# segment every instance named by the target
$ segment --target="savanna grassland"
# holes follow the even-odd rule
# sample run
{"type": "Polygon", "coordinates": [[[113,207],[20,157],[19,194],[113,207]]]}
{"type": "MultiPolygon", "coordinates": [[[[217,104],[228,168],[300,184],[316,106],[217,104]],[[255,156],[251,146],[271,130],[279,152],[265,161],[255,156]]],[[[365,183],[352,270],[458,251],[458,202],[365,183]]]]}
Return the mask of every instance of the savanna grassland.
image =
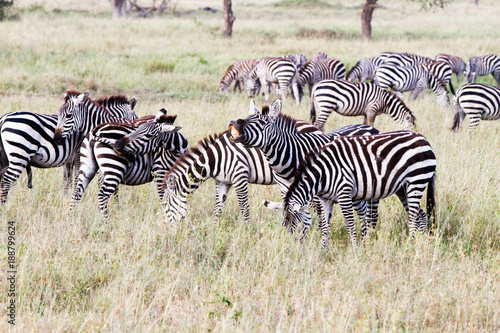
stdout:
{"type": "MultiPolygon", "coordinates": [[[[329,250],[320,250],[320,234],[315,224],[307,240],[301,245],[281,226],[279,214],[259,206],[263,199],[279,200],[279,188],[250,185],[251,224],[244,223],[232,191],[220,222],[214,223],[213,211],[214,193],[213,180],[209,180],[190,199],[187,219],[179,226],[165,225],[153,184],[120,188],[120,203],[110,203],[111,223],[104,225],[97,207],[97,181],[92,182],[76,211],[69,213],[70,194],[63,191],[62,169],[34,169],[33,189],[27,189],[25,172],[11,189],[7,203],[1,207],[0,277],[0,331],[126,332],[131,331],[297,331],[391,331],[488,332],[500,330],[500,122],[481,122],[475,134],[467,133],[468,119],[459,133],[450,133],[454,110],[437,105],[435,96],[429,92],[421,99],[407,103],[416,114],[418,131],[426,135],[438,158],[438,176],[436,185],[437,219],[433,233],[408,242],[405,212],[395,197],[381,201],[378,230],[356,250],[350,243],[339,208],[335,209],[329,250]],[[16,326],[7,324],[7,221],[16,221],[16,326]]],[[[372,41],[361,40],[360,7],[348,1],[245,0],[232,2],[235,19],[233,38],[221,36],[222,12],[187,11],[207,6],[221,9],[223,1],[175,0],[175,12],[147,18],[112,20],[108,1],[100,0],[23,0],[14,8],[15,20],[0,22],[0,114],[23,110],[54,115],[59,110],[65,89],[89,90],[91,98],[120,93],[139,99],[136,111],[140,116],[156,113],[162,106],[178,116],[177,123],[192,145],[208,134],[226,130],[229,120],[246,117],[249,101],[245,94],[218,94],[218,82],[229,65],[238,59],[299,53],[309,56],[320,50],[352,67],[358,60],[386,51],[406,51],[432,57],[438,53],[456,54],[467,60],[472,56],[494,53],[500,55],[500,6],[496,0],[481,0],[478,8],[469,1],[455,0],[444,10],[422,12],[417,5],[401,0],[380,1],[389,8],[375,10],[372,41]]],[[[284,102],[283,111],[305,120],[308,116],[309,100],[307,96],[297,108],[290,97],[284,102]]],[[[327,131],[358,122],[363,118],[345,118],[332,114],[327,123],[327,131]]],[[[381,131],[399,130],[400,126],[384,114],[376,119],[375,126],[381,131]]],[[[479,82],[494,84],[492,77],[479,77],[479,82]]]]}

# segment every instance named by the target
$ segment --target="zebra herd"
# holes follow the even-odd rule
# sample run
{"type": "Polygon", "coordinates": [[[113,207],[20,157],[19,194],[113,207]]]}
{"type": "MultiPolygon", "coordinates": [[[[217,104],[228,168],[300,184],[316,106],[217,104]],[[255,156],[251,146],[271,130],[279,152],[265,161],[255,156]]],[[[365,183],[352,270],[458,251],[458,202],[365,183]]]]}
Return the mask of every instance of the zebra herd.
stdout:
{"type": "Polygon", "coordinates": [[[345,116],[365,116],[365,124],[372,125],[376,114],[387,113],[404,125],[402,129],[408,129],[408,122],[414,122],[414,119],[406,120],[408,109],[403,101],[399,103],[388,103],[389,93],[380,98],[381,93],[373,85],[395,94],[402,99],[402,92],[408,91],[410,100],[420,97],[425,89],[430,89],[436,94],[439,105],[450,106],[449,91],[454,95],[455,119],[452,128],[456,131],[468,113],[470,120],[469,129],[472,130],[478,126],[478,119],[491,120],[500,118],[500,104],[493,101],[499,97],[496,87],[484,84],[477,84],[466,88],[476,81],[477,77],[491,74],[500,87],[500,57],[493,54],[483,56],[473,57],[466,63],[458,56],[446,54],[437,54],[434,59],[409,53],[383,52],[374,57],[359,60],[347,73],[344,65],[340,60],[328,58],[324,52],[316,52],[308,63],[302,54],[257,59],[239,60],[230,66],[220,81],[220,92],[227,92],[232,82],[241,90],[242,81],[246,83],[248,97],[254,98],[258,89],[262,88],[267,103],[269,99],[269,92],[272,87],[276,87],[277,94],[283,100],[287,95],[288,88],[292,88],[292,94],[297,105],[301,102],[305,85],[309,85],[311,119],[317,127],[323,129],[328,116],[334,111],[345,116]],[[451,79],[454,72],[459,83],[463,73],[467,82],[465,86],[455,93],[451,79]],[[470,94],[477,96],[478,103],[471,102],[470,94]],[[467,103],[463,103],[461,94],[468,94],[467,103]],[[316,111],[321,115],[316,122],[316,111]]]}
{"type": "MultiPolygon", "coordinates": [[[[416,55],[385,52],[376,57],[360,60],[346,75],[346,68],[339,60],[329,59],[325,53],[317,52],[309,62],[302,54],[239,61],[230,66],[220,82],[220,91],[227,92],[232,81],[241,90],[241,82],[245,81],[248,94],[252,99],[260,88],[268,100],[270,87],[274,84],[280,99],[260,110],[251,99],[248,117],[230,121],[227,130],[204,138],[190,147],[175,122],[177,117],[163,108],[157,114],[138,118],[134,111],[137,100],[118,95],[95,99],[89,98],[89,93],[67,90],[58,115],[43,115],[27,112],[13,112],[0,117],[0,202],[5,203],[10,189],[25,168],[28,174],[28,186],[31,187],[31,167],[46,168],[64,166],[64,188],[74,187],[69,208],[73,209],[81,200],[90,182],[98,174],[98,206],[104,220],[109,221],[108,204],[110,197],[118,194],[118,184],[139,185],[154,181],[166,223],[179,223],[187,216],[189,196],[208,178],[215,179],[214,215],[217,222],[220,217],[230,189],[234,186],[242,216],[246,222],[250,222],[248,184],[279,185],[282,203],[264,201],[265,206],[282,211],[282,224],[292,233],[302,223],[301,241],[306,238],[312,223],[312,215],[307,206],[315,210],[322,235],[322,247],[328,246],[333,203],[339,203],[353,246],[358,243],[353,211],[357,213],[361,222],[361,237],[377,226],[379,200],[396,194],[408,214],[408,228],[412,238],[416,231],[427,232],[435,210],[434,193],[437,159],[427,139],[416,132],[415,114],[394,91],[411,91],[412,98],[417,98],[425,88],[433,89],[442,104],[449,104],[447,84],[452,92],[451,72],[472,82],[479,75],[492,74],[499,81],[500,71],[496,56],[474,57],[466,65],[459,57],[440,54],[434,60],[416,55]],[[282,112],[282,102],[291,87],[295,103],[300,104],[306,83],[310,90],[312,124],[282,112]],[[332,111],[348,116],[364,116],[364,124],[346,126],[330,133],[323,134],[326,121],[332,111]],[[376,116],[384,112],[404,127],[401,131],[381,133],[373,127],[376,116]],[[419,204],[427,187],[427,212],[419,204]]],[[[470,82],[456,91],[454,101],[456,112],[452,129],[457,132],[465,116],[469,114],[471,130],[481,120],[500,119],[500,88],[470,82]]]]}

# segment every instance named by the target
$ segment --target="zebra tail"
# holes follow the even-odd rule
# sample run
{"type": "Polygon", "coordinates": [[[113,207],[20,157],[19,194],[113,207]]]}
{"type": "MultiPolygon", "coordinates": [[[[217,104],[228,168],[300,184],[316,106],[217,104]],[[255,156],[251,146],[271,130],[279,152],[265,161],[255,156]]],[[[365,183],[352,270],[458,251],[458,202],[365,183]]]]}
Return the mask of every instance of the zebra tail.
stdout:
{"type": "Polygon", "coordinates": [[[455,95],[455,91],[453,86],[452,83],[451,78],[449,81],[449,85],[451,93],[454,95],[455,95]]]}
{"type": "Polygon", "coordinates": [[[311,119],[311,123],[315,124],[314,123],[316,120],[316,113],[314,99],[315,98],[311,97],[310,114],[311,119]]]}
{"type": "Polygon", "coordinates": [[[461,124],[461,113],[464,112],[460,105],[460,102],[456,100],[455,101],[455,112],[453,125],[451,129],[453,132],[457,132],[461,124]]]}
{"type": "Polygon", "coordinates": [[[427,201],[426,199],[427,208],[426,206],[427,212],[428,228],[430,231],[434,223],[435,224],[436,224],[436,220],[435,207],[436,209],[435,200],[435,182],[436,174],[434,174],[430,181],[429,181],[427,189],[427,201]]]}

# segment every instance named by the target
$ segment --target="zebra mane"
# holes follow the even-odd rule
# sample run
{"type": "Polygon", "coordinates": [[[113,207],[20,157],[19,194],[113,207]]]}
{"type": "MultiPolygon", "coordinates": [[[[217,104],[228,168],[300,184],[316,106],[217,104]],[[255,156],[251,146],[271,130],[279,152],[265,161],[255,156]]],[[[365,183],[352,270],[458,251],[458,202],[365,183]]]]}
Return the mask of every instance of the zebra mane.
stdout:
{"type": "Polygon", "coordinates": [[[101,106],[105,104],[115,104],[113,103],[120,104],[131,104],[130,100],[124,95],[111,95],[113,96],[108,96],[100,97],[99,99],[95,100],[95,103],[101,106]]]}
{"type": "Polygon", "coordinates": [[[82,94],[82,93],[76,90],[72,89],[67,89],[64,95],[64,101],[67,102],[68,102],[70,98],[76,97],[82,94]]]}
{"type": "Polygon", "coordinates": [[[229,133],[229,130],[219,133],[215,133],[204,138],[200,140],[194,145],[191,146],[184,154],[180,156],[165,175],[164,179],[166,180],[169,176],[175,170],[186,165],[186,164],[190,165],[193,157],[197,157],[204,153],[208,149],[219,139],[229,133]]]}

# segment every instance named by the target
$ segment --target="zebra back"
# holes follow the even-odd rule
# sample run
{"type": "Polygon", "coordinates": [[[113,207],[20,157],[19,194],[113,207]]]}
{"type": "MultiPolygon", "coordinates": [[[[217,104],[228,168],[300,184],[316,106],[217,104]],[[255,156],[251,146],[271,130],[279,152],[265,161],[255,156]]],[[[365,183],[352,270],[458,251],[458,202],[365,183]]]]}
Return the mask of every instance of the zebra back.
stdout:
{"type": "Polygon", "coordinates": [[[500,57],[494,54],[490,54],[488,55],[480,56],[471,58],[467,64],[465,72],[465,76],[467,83],[471,83],[475,82],[478,76],[485,76],[491,74],[493,74],[498,86],[500,86],[500,57]]]}
{"type": "Polygon", "coordinates": [[[422,56],[414,54],[406,53],[393,53],[389,55],[389,56],[385,58],[384,63],[385,65],[406,66],[416,66],[418,65],[432,62],[433,60],[427,57],[422,56]]]}

